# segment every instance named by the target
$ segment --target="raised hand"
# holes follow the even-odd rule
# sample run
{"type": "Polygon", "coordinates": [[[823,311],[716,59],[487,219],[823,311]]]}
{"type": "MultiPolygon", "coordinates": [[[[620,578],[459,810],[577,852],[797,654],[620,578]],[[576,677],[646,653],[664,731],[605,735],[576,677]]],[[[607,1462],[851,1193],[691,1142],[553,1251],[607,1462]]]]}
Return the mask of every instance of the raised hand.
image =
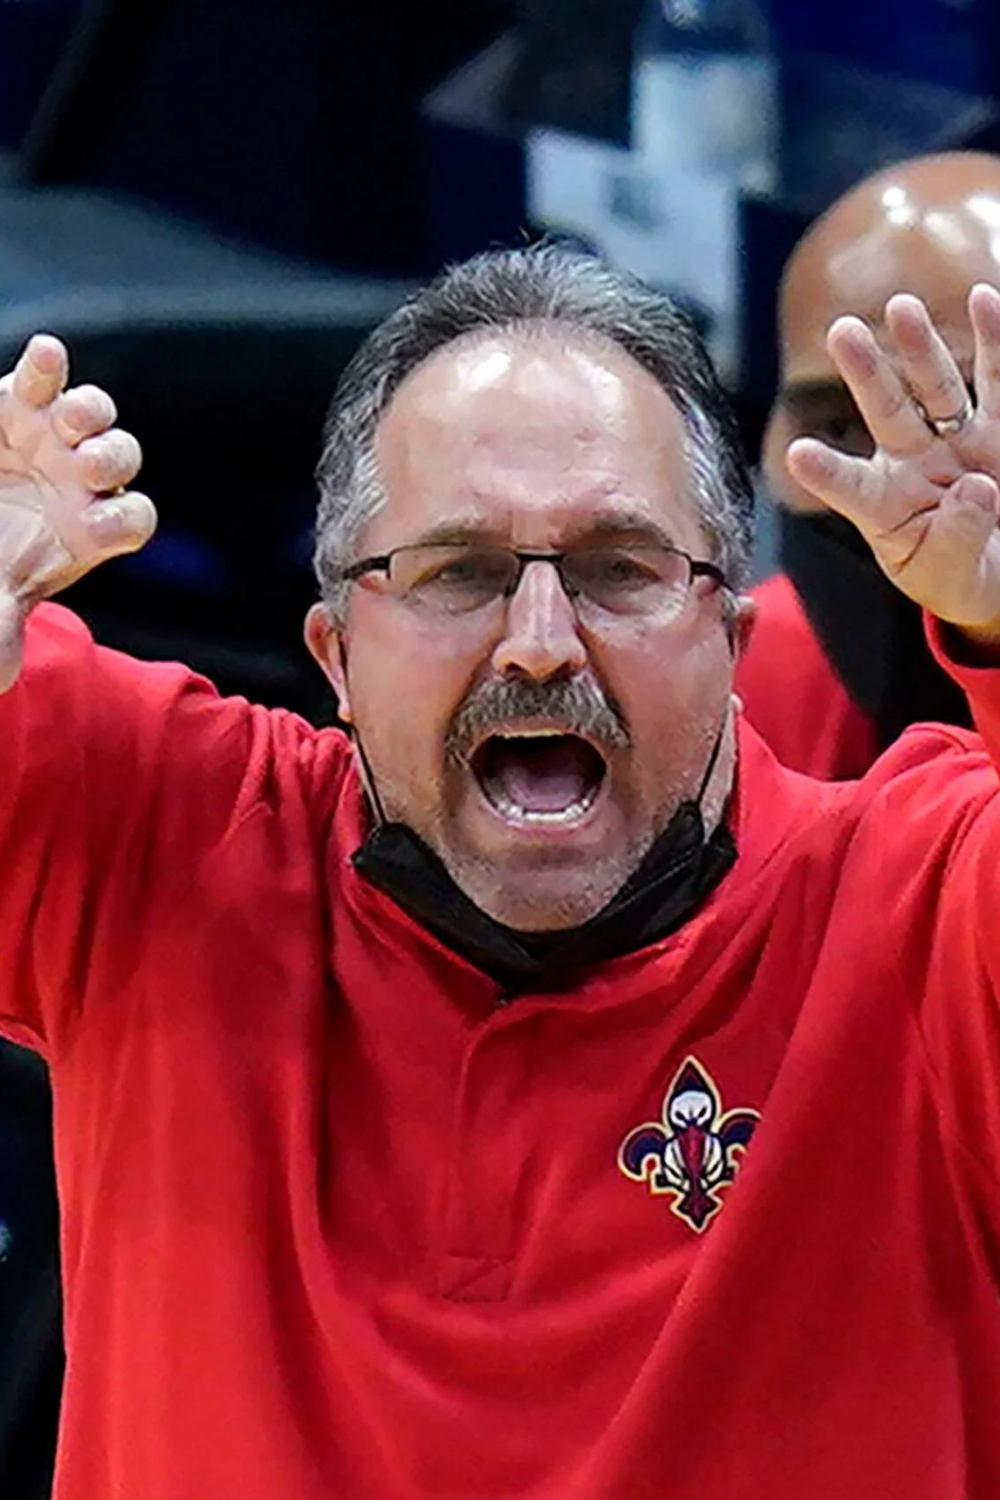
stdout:
{"type": "Polygon", "coordinates": [[[154,508],[145,496],[126,490],[141,466],[141,451],[135,438],[115,426],[116,412],[111,397],[93,385],[68,389],[68,357],[65,347],[52,336],[36,335],[28,344],[12,373],[0,381],[0,692],[18,676],[23,619],[35,601],[54,594],[109,557],[139,549],[151,535],[157,523],[154,508]]]}
{"type": "Polygon", "coordinates": [[[790,446],[786,462],[795,479],[860,529],[884,572],[904,593],[935,615],[980,639],[1000,641],[1000,378],[1000,291],[981,283],[970,292],[969,313],[974,339],[974,399],[920,299],[901,293],[888,301],[884,320],[895,349],[894,361],[880,348],[867,324],[855,317],[839,318],[828,334],[829,353],[854,398],[876,445],[870,460],[841,454],[815,439],[799,439],[790,446]]]}

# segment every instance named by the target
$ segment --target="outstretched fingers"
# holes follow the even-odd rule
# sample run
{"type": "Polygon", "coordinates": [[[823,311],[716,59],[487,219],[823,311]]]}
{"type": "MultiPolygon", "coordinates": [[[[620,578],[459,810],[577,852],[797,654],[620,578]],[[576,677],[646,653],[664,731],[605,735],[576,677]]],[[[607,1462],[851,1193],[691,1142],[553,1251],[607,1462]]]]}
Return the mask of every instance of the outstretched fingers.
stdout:
{"type": "Polygon", "coordinates": [[[972,288],[969,297],[969,314],[975,340],[974,377],[978,404],[981,411],[994,418],[1000,417],[1000,291],[986,283],[980,283],[972,288]]]}
{"type": "Polygon", "coordinates": [[[96,436],[113,428],[117,418],[117,410],[111,395],[95,385],[81,385],[65,392],[54,401],[52,408],[52,423],[57,436],[69,447],[76,447],[85,439],[96,436]]]}
{"type": "Polygon", "coordinates": [[[142,451],[137,439],[131,434],[119,428],[80,440],[74,456],[76,471],[80,483],[93,494],[109,494],[132,483],[142,466],[142,451]]]}
{"type": "Polygon", "coordinates": [[[790,445],[786,458],[787,467],[793,479],[826,505],[844,516],[862,529],[875,529],[884,518],[881,513],[885,484],[883,475],[870,460],[844,454],[813,438],[799,438],[790,445]]]}
{"type": "Polygon", "coordinates": [[[865,323],[856,318],[839,318],[828,335],[828,348],[875,441],[875,453],[869,460],[835,451],[813,438],[791,443],[786,460],[793,478],[825,505],[853,523],[867,540],[879,565],[904,594],[940,618],[965,629],[986,631],[994,640],[1000,618],[1000,436],[1000,293],[982,284],[970,294],[969,309],[975,337],[976,410],[959,367],[918,298],[903,293],[891,298],[885,310],[892,360],[865,323]]]}
{"type": "MultiPolygon", "coordinates": [[[[915,296],[903,293],[890,297],[885,310],[886,325],[896,347],[901,383],[930,420],[948,422],[960,418],[970,410],[970,400],[965,381],[951,352],[934,325],[923,301],[915,296]]],[[[930,435],[925,428],[923,447],[928,446],[930,435]]],[[[919,407],[913,406],[919,420],[919,407]]]]}
{"type": "Polygon", "coordinates": [[[47,407],[65,390],[69,376],[69,358],[65,345],[51,334],[36,334],[29,340],[14,369],[12,379],[13,394],[27,405],[37,408],[47,407]]]}
{"type": "Polygon", "coordinates": [[[138,492],[128,492],[92,502],[83,513],[83,522],[90,541],[106,557],[137,551],[150,539],[156,529],[157,517],[155,508],[148,497],[138,492]]]}
{"type": "Polygon", "coordinates": [[[842,316],[832,324],[827,337],[828,352],[855,401],[875,444],[889,454],[912,455],[924,452],[933,439],[908,390],[885,353],[879,346],[869,326],[860,317],[842,316]]]}

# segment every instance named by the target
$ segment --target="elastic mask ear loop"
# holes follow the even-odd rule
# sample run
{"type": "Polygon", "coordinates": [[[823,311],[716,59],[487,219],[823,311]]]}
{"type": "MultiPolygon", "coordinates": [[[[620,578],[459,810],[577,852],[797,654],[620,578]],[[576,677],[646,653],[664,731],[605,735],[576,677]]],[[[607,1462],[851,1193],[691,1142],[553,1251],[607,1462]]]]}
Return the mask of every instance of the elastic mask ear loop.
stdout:
{"type": "Polygon", "coordinates": [[[723,604],[724,618],[724,629],[731,656],[735,662],[737,655],[736,609],[737,596],[727,585],[723,585],[728,598],[723,604]]]}
{"type": "Polygon", "coordinates": [[[703,801],[712,775],[716,767],[721,750],[725,729],[725,722],[719,729],[705,770],[700,784],[695,802],[699,814],[701,814],[703,801]]]}
{"type": "MultiPolygon", "coordinates": [[[[351,724],[347,726],[349,736],[357,751],[362,770],[363,783],[374,813],[377,824],[386,827],[388,820],[374,778],[370,763],[355,725],[351,724]]],[[[346,683],[348,676],[347,659],[343,639],[338,636],[338,651],[342,673],[346,683]]]]}

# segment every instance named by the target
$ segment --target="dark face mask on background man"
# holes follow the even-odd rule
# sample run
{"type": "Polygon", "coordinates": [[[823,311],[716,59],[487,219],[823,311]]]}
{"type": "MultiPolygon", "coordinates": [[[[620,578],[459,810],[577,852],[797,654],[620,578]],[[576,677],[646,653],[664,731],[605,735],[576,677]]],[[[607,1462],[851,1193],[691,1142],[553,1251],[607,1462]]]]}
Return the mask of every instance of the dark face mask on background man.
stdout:
{"type": "Polygon", "coordinates": [[[874,721],[880,748],[888,747],[909,724],[928,721],[970,726],[967,700],[934,660],[926,640],[920,609],[896,589],[877,565],[864,538],[848,520],[829,512],[802,512],[778,506],[781,563],[799,595],[811,625],[836,672],[854,702],[874,721]]]}

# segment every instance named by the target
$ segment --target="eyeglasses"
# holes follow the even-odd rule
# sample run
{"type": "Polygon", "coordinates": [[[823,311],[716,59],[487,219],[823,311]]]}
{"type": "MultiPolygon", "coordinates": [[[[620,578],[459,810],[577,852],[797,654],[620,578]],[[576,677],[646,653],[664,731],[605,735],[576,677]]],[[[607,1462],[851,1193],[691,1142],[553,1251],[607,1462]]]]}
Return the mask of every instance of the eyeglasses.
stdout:
{"type": "Polygon", "coordinates": [[[728,581],[720,568],[667,544],[639,543],[589,544],[554,552],[535,552],[472,542],[407,545],[359,561],[342,570],[343,581],[361,581],[372,575],[384,573],[390,594],[430,615],[442,618],[470,614],[514,596],[526,565],[540,561],[555,567],[565,592],[579,611],[590,611],[602,616],[636,616],[669,620],[683,609],[695,578],[705,576],[718,587],[728,588],[728,581]]]}

